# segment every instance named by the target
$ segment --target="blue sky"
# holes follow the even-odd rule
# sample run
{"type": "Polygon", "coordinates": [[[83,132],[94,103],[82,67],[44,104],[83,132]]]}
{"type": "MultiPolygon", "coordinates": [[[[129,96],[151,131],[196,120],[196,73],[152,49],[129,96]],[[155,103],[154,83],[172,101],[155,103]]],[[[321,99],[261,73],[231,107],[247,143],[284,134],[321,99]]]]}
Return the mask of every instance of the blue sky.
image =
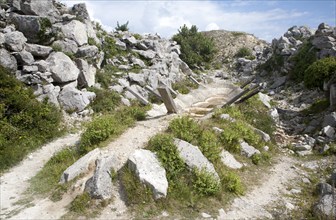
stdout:
{"type": "Polygon", "coordinates": [[[122,1],[84,0],[80,1],[68,0],[60,0],[69,6],[81,2],[85,2],[89,11],[91,18],[101,23],[108,30],[113,30],[118,20],[120,24],[129,21],[129,25],[130,31],[141,34],[146,33],[158,33],[164,37],[170,37],[177,32],[178,28],[184,24],[191,25],[196,25],[200,31],[216,29],[221,29],[235,31],[242,31],[250,33],[260,38],[270,42],[273,38],[278,38],[289,28],[295,25],[299,26],[304,25],[316,29],[321,22],[325,22],[332,26],[336,26],[336,0],[298,0],[294,1],[288,0],[269,1],[265,0],[253,1],[244,0],[210,1],[195,1],[191,0],[185,1],[138,1],[122,1]]]}

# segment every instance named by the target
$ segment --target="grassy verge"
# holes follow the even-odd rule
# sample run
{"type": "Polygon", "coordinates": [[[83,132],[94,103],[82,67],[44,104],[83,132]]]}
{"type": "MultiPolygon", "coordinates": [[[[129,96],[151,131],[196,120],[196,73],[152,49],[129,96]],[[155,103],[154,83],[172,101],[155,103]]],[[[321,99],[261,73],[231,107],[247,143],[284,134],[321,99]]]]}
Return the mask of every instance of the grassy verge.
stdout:
{"type": "Polygon", "coordinates": [[[266,145],[272,146],[272,143],[266,143],[262,141],[259,135],[255,133],[247,124],[249,120],[260,129],[270,128],[274,129],[273,121],[271,121],[265,116],[268,110],[258,103],[257,100],[252,99],[250,103],[246,103],[218,111],[210,120],[198,122],[188,117],[182,117],[172,120],[166,133],[155,135],[148,143],[147,149],[155,152],[158,158],[165,170],[169,185],[167,197],[155,201],[152,196],[152,193],[142,184],[137,179],[131,171],[126,168],[120,171],[120,180],[126,194],[127,202],[131,210],[134,211],[139,218],[152,218],[159,215],[165,210],[169,213],[171,218],[179,218],[183,217],[194,218],[199,217],[199,213],[204,211],[212,215],[217,215],[219,209],[226,205],[230,200],[238,195],[243,195],[247,189],[261,180],[254,175],[257,169],[266,172],[268,166],[272,161],[271,156],[273,152],[263,152],[261,155],[250,158],[246,158],[240,155],[240,151],[232,151],[237,160],[248,165],[240,170],[233,170],[223,165],[220,159],[220,152],[224,149],[229,150],[237,143],[239,139],[243,139],[262,151],[262,147],[266,145]],[[173,141],[174,137],[182,139],[189,142],[198,147],[202,152],[213,164],[220,178],[220,184],[216,182],[213,176],[201,170],[191,170],[187,168],[185,163],[180,157],[173,141]],[[236,117],[236,122],[230,122],[219,118],[220,114],[225,112],[226,113],[230,112],[232,117],[236,117]],[[253,116],[259,119],[268,120],[264,123],[252,121],[253,116]],[[220,134],[212,130],[214,126],[224,129],[220,134]],[[254,106],[252,110],[249,107],[254,106]]]}

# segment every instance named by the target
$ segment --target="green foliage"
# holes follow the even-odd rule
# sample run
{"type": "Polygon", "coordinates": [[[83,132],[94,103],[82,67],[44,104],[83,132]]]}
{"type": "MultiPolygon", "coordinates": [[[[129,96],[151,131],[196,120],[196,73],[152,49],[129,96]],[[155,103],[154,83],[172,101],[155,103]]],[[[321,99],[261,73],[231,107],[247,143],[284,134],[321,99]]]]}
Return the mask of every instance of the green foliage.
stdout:
{"type": "Polygon", "coordinates": [[[175,137],[186,141],[190,143],[191,143],[196,140],[197,140],[201,133],[202,132],[197,122],[190,118],[185,116],[174,119],[170,122],[169,129],[175,137]]]}
{"type": "Polygon", "coordinates": [[[114,111],[119,104],[120,104],[121,98],[119,94],[117,92],[108,90],[99,89],[93,88],[88,89],[93,92],[95,92],[96,96],[95,100],[90,104],[94,112],[99,113],[105,113],[114,111]]]}
{"type": "Polygon", "coordinates": [[[151,139],[148,144],[148,149],[152,151],[156,152],[157,155],[164,168],[166,169],[167,178],[169,181],[177,179],[181,177],[179,176],[186,168],[184,161],[180,158],[178,151],[175,145],[174,146],[173,138],[171,135],[165,134],[159,134],[151,138],[151,139]]]}
{"type": "Polygon", "coordinates": [[[216,52],[214,41],[212,38],[208,38],[203,34],[198,32],[197,26],[193,25],[190,29],[185,25],[179,28],[178,33],[173,36],[173,40],[177,42],[181,47],[181,53],[180,58],[185,62],[191,67],[195,67],[195,65],[204,65],[212,61],[216,52]]]}
{"type": "Polygon", "coordinates": [[[278,71],[283,67],[285,59],[284,56],[283,56],[279,54],[273,53],[273,55],[264,63],[258,66],[257,69],[261,72],[263,70],[268,71],[266,72],[278,71]]]}
{"type": "Polygon", "coordinates": [[[330,106],[329,100],[327,99],[318,99],[309,107],[303,110],[302,111],[303,114],[307,116],[307,115],[311,115],[311,114],[315,115],[324,111],[330,106]]]}
{"type": "Polygon", "coordinates": [[[129,22],[128,20],[125,24],[120,25],[118,21],[117,20],[117,25],[115,29],[117,31],[127,31],[129,30],[128,26],[129,22]]]}
{"type": "Polygon", "coordinates": [[[108,36],[105,36],[104,40],[102,44],[102,49],[105,54],[105,59],[109,59],[113,58],[117,53],[118,55],[118,50],[115,45],[115,41],[112,37],[108,36]]]}
{"type": "Polygon", "coordinates": [[[91,206],[90,205],[91,200],[90,196],[88,192],[84,192],[83,194],[76,196],[76,198],[71,202],[70,207],[70,211],[81,214],[85,214],[87,209],[91,206]]]}
{"type": "Polygon", "coordinates": [[[61,111],[46,101],[42,102],[37,101],[34,96],[32,90],[28,88],[8,73],[4,68],[0,66],[0,172],[12,166],[21,160],[30,152],[36,149],[49,140],[61,134],[60,124],[62,119],[61,111]]]}
{"type": "Polygon", "coordinates": [[[241,47],[238,51],[235,56],[239,58],[253,57],[251,56],[253,56],[251,49],[246,47],[241,47]]]}
{"type": "Polygon", "coordinates": [[[182,94],[187,94],[189,93],[191,89],[197,89],[198,87],[198,85],[197,84],[192,82],[192,81],[188,79],[183,79],[185,80],[182,80],[172,84],[172,88],[176,91],[177,91],[182,94]]]}
{"type": "Polygon", "coordinates": [[[245,35],[245,33],[243,32],[232,31],[231,34],[235,37],[237,37],[245,35]]]}
{"type": "Polygon", "coordinates": [[[136,38],[134,39],[141,40],[142,38],[142,36],[141,35],[136,33],[137,34],[133,34],[133,36],[136,38]]]}
{"type": "Polygon", "coordinates": [[[88,44],[91,45],[96,45],[96,42],[94,38],[90,37],[88,37],[88,44]]]}
{"type": "Polygon", "coordinates": [[[42,18],[39,18],[40,29],[37,35],[38,38],[40,42],[41,43],[43,44],[49,42],[52,37],[54,37],[54,33],[51,32],[52,23],[51,22],[48,18],[44,17],[40,17],[42,18]]]}
{"type": "Polygon", "coordinates": [[[139,180],[131,170],[126,166],[124,166],[119,172],[120,181],[122,185],[124,192],[125,192],[127,205],[131,205],[147,203],[150,201],[153,201],[153,194],[150,189],[140,182],[139,180]]]}
{"type": "Polygon", "coordinates": [[[218,161],[217,160],[221,157],[219,156],[222,149],[217,136],[212,130],[204,130],[200,136],[199,141],[199,148],[206,157],[212,162],[218,161]]]}
{"type": "Polygon", "coordinates": [[[228,171],[221,180],[224,187],[227,191],[234,193],[238,195],[243,195],[245,190],[238,175],[231,171],[228,171]]]}
{"type": "Polygon", "coordinates": [[[201,195],[205,195],[207,196],[214,195],[219,192],[220,192],[221,187],[220,183],[214,176],[214,175],[206,171],[205,169],[199,170],[195,169],[197,170],[194,170],[194,177],[193,186],[195,191],[201,195]]]}
{"type": "Polygon", "coordinates": [[[295,54],[291,59],[292,62],[294,62],[294,65],[290,73],[290,75],[293,80],[302,81],[304,78],[305,72],[309,65],[315,62],[317,59],[316,55],[317,51],[312,45],[311,43],[307,42],[305,42],[299,49],[298,53],[295,54]]]}
{"type": "Polygon", "coordinates": [[[305,85],[309,88],[318,87],[322,87],[324,81],[328,81],[331,77],[336,76],[336,57],[329,57],[316,61],[309,66],[304,72],[304,81],[305,85]]]}

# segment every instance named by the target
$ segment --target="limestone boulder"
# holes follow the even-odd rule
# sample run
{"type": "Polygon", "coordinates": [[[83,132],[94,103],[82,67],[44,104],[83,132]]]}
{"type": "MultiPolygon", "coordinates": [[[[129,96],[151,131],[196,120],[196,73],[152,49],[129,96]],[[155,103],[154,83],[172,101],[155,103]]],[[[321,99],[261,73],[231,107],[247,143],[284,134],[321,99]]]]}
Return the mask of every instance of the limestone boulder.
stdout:
{"type": "Polygon", "coordinates": [[[88,38],[87,34],[86,25],[83,23],[77,20],[73,20],[67,24],[61,26],[61,30],[65,37],[69,39],[73,40],[78,44],[76,45],[81,46],[88,43],[88,38]]]}
{"type": "Polygon", "coordinates": [[[209,173],[213,175],[213,176],[219,183],[220,179],[219,176],[215,169],[213,165],[202,153],[197,146],[195,146],[183,140],[177,139],[175,137],[174,141],[174,145],[175,144],[178,150],[180,156],[185,162],[190,169],[204,170],[209,173]]]}
{"type": "Polygon", "coordinates": [[[52,48],[56,48],[61,51],[66,53],[75,54],[77,53],[78,49],[77,43],[75,41],[65,38],[67,39],[62,40],[58,40],[53,42],[52,46],[54,47],[52,48]]]}
{"type": "Polygon", "coordinates": [[[52,0],[43,0],[45,1],[37,0],[32,0],[28,1],[20,1],[20,8],[22,12],[26,15],[27,15],[47,16],[52,18],[54,17],[58,17],[59,15],[59,13],[57,9],[54,5],[52,0]]]}
{"type": "Polygon", "coordinates": [[[32,54],[24,50],[15,54],[14,55],[19,65],[30,65],[34,62],[34,58],[32,54]]]}
{"type": "Polygon", "coordinates": [[[7,50],[3,49],[0,48],[0,57],[1,57],[0,61],[0,65],[6,68],[12,72],[15,72],[17,69],[17,62],[14,56],[11,55],[7,50]]]}
{"type": "Polygon", "coordinates": [[[40,58],[47,58],[52,51],[52,48],[48,46],[45,46],[37,44],[28,44],[28,42],[25,46],[25,50],[29,52],[34,56],[40,58]]]}
{"type": "Polygon", "coordinates": [[[50,71],[51,71],[53,75],[52,76],[55,81],[55,82],[62,83],[73,81],[77,79],[80,72],[79,70],[73,62],[68,56],[61,52],[56,52],[52,54],[47,58],[46,62],[48,62],[50,67],[50,71]]]}
{"type": "Polygon", "coordinates": [[[85,57],[92,58],[96,56],[98,54],[99,50],[96,46],[88,45],[86,46],[80,47],[77,52],[77,56],[80,57],[85,57]]]}
{"type": "Polygon", "coordinates": [[[96,167],[94,173],[94,175],[86,182],[85,187],[85,191],[89,192],[91,198],[100,199],[110,199],[112,196],[112,190],[113,184],[112,186],[111,170],[117,171],[115,169],[117,165],[117,159],[115,155],[107,155],[105,156],[101,156],[95,161],[96,167]]]}
{"type": "Polygon", "coordinates": [[[234,158],[234,156],[227,151],[223,150],[220,155],[221,160],[224,165],[232,169],[240,169],[244,166],[234,158]]]}
{"type": "Polygon", "coordinates": [[[43,85],[42,88],[42,94],[37,97],[37,100],[42,101],[46,99],[48,99],[48,102],[53,104],[58,107],[59,107],[59,103],[57,98],[58,98],[60,91],[60,87],[58,86],[54,86],[54,85],[50,83],[51,84],[43,85]]]}
{"type": "Polygon", "coordinates": [[[241,155],[245,156],[249,158],[253,156],[255,154],[260,154],[260,151],[255,148],[252,146],[251,146],[247,143],[243,141],[240,141],[241,151],[241,155]]]}
{"type": "Polygon", "coordinates": [[[61,176],[60,182],[61,184],[66,183],[72,180],[81,174],[87,172],[91,163],[95,162],[98,157],[100,154],[100,150],[97,148],[96,148],[85,155],[78,160],[64,171],[61,176]]]}
{"type": "Polygon", "coordinates": [[[94,92],[81,91],[71,86],[67,86],[63,88],[63,89],[60,93],[60,94],[58,98],[60,104],[63,108],[64,110],[69,111],[73,111],[80,112],[84,110],[96,96],[94,92]]]}
{"type": "Polygon", "coordinates": [[[18,31],[13,31],[15,32],[6,33],[5,36],[5,43],[4,43],[6,47],[12,51],[19,52],[23,50],[24,46],[24,45],[27,41],[27,39],[22,33],[18,31]]]}
{"type": "Polygon", "coordinates": [[[168,188],[168,182],[166,178],[166,172],[160,163],[156,155],[150,151],[141,149],[136,151],[128,158],[128,165],[131,170],[133,170],[142,183],[144,183],[151,188],[155,199],[163,198],[166,197],[168,188]]]}
{"type": "Polygon", "coordinates": [[[320,219],[333,219],[336,215],[336,210],[334,204],[335,199],[336,200],[335,195],[331,194],[327,194],[323,196],[315,206],[313,210],[316,216],[320,219]]]}

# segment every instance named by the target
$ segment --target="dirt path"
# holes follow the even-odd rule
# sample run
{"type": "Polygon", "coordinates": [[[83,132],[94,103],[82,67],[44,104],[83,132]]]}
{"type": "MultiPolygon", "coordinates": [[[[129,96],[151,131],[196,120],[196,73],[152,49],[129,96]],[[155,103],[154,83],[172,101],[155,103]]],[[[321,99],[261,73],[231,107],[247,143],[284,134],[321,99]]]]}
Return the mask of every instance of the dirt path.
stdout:
{"type": "Polygon", "coordinates": [[[1,217],[5,216],[19,207],[13,203],[17,202],[21,197],[22,193],[26,190],[29,185],[28,180],[34,176],[42,169],[45,164],[55,153],[68,146],[74,145],[78,141],[80,137],[79,133],[75,134],[70,134],[64,137],[58,139],[44,146],[30,155],[18,165],[12,168],[6,173],[0,177],[0,197],[1,217]]]}
{"type": "Polygon", "coordinates": [[[262,184],[255,186],[255,188],[244,196],[239,198],[234,199],[229,209],[226,213],[221,213],[218,217],[218,219],[226,220],[229,219],[247,219],[272,218],[272,215],[266,210],[266,206],[278,201],[283,200],[282,195],[289,192],[286,188],[287,184],[293,180],[300,175],[296,171],[295,166],[297,162],[295,159],[283,155],[279,159],[278,163],[271,168],[271,173],[264,176],[262,180],[262,184]]]}

